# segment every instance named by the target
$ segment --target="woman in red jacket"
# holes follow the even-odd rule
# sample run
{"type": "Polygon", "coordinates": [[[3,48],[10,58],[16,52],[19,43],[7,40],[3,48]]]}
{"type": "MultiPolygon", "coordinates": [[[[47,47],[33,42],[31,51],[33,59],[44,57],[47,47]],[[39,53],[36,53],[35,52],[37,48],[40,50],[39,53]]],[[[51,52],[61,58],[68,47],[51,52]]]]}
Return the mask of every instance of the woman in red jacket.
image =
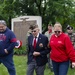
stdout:
{"type": "Polygon", "coordinates": [[[54,28],[54,34],[51,36],[49,44],[51,48],[50,57],[52,60],[53,67],[54,73],[56,75],[67,75],[67,73],[69,66],[69,60],[73,61],[72,62],[72,67],[75,67],[75,52],[69,37],[68,35],[62,32],[62,27],[60,23],[55,23],[54,28]]]}

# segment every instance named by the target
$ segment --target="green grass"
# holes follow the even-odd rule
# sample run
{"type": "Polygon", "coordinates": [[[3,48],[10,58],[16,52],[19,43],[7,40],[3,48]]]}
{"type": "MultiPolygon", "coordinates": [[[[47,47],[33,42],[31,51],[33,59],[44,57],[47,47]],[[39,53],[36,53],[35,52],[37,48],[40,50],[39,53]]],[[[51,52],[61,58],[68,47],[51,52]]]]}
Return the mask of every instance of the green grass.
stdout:
{"type": "MultiPolygon", "coordinates": [[[[14,56],[14,61],[16,69],[16,74],[19,75],[26,75],[27,65],[27,57],[25,56],[14,56]]],[[[0,64],[0,75],[8,75],[8,73],[6,67],[2,64],[0,64]]],[[[53,72],[52,73],[48,67],[46,67],[45,71],[45,75],[54,75],[53,72]]],[[[69,69],[68,74],[66,75],[75,75],[75,69],[69,69]]],[[[35,75],[36,75],[36,74],[35,73],[35,75]]]]}

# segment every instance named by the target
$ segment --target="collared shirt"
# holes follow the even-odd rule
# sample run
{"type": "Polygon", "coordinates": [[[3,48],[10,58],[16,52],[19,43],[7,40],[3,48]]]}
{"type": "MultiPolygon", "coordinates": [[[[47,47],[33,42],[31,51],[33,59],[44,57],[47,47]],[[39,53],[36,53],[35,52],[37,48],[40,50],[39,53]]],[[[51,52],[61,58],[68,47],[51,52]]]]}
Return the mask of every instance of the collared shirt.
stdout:
{"type": "MultiPolygon", "coordinates": [[[[36,43],[38,41],[39,33],[38,34],[36,37],[36,43]]],[[[32,45],[34,45],[34,41],[35,37],[34,36],[32,45]]]]}

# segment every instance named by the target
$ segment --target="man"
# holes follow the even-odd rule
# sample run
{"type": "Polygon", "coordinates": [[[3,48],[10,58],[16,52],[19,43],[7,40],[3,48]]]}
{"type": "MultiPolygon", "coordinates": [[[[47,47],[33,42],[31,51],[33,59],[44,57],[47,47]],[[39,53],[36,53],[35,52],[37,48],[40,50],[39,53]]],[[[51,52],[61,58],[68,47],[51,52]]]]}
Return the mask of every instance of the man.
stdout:
{"type": "Polygon", "coordinates": [[[33,75],[34,69],[36,73],[36,75],[44,75],[45,66],[47,62],[47,53],[49,53],[49,50],[47,46],[48,42],[48,38],[42,34],[39,33],[39,29],[37,25],[35,26],[34,27],[32,31],[32,36],[31,34],[28,38],[28,48],[29,46],[28,55],[28,64],[27,75],[33,75]]]}
{"type": "Polygon", "coordinates": [[[16,75],[14,64],[13,59],[13,50],[16,44],[16,38],[14,34],[7,26],[5,21],[4,20],[0,20],[0,63],[3,63],[4,65],[7,69],[9,73],[9,75],[16,75]]]}
{"type": "MultiPolygon", "coordinates": [[[[48,31],[45,32],[45,34],[48,38],[48,42],[50,39],[50,38],[53,33],[53,29],[52,24],[48,24],[48,31]]],[[[47,56],[48,60],[48,67],[49,67],[51,71],[53,71],[52,60],[50,58],[50,52],[47,56]]]]}
{"type": "MultiPolygon", "coordinates": [[[[75,50],[75,33],[73,31],[73,27],[69,25],[67,27],[67,33],[69,36],[71,40],[72,44],[75,50]]],[[[70,63],[70,67],[73,68],[72,65],[72,63],[70,63]]]]}
{"type": "Polygon", "coordinates": [[[75,50],[75,34],[73,30],[73,27],[69,25],[67,27],[67,33],[69,36],[71,40],[72,44],[74,47],[75,50]]]}
{"type": "Polygon", "coordinates": [[[50,37],[53,32],[52,25],[53,24],[48,24],[48,31],[45,32],[45,34],[48,38],[49,41],[50,39],[50,37]]]}

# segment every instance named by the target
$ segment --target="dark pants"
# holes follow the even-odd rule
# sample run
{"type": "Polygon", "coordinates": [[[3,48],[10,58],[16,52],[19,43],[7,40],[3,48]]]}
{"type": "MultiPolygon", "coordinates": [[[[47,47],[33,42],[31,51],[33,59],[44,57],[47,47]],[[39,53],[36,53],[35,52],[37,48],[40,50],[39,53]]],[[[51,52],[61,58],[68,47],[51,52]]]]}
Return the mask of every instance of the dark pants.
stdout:
{"type": "Polygon", "coordinates": [[[4,64],[4,65],[7,69],[9,73],[9,75],[16,75],[15,68],[13,62],[13,55],[9,55],[5,57],[0,57],[0,62],[4,64]]]}
{"type": "Polygon", "coordinates": [[[49,67],[51,71],[53,71],[53,67],[51,57],[50,59],[50,54],[51,53],[47,54],[48,62],[48,67],[49,67]]]}
{"type": "Polygon", "coordinates": [[[36,61],[34,59],[29,65],[28,63],[27,75],[33,75],[35,69],[36,75],[44,75],[45,65],[43,66],[37,66],[36,61]]]}
{"type": "Polygon", "coordinates": [[[63,62],[58,62],[52,61],[53,67],[54,75],[67,75],[68,70],[69,66],[69,61],[63,62]]]}

